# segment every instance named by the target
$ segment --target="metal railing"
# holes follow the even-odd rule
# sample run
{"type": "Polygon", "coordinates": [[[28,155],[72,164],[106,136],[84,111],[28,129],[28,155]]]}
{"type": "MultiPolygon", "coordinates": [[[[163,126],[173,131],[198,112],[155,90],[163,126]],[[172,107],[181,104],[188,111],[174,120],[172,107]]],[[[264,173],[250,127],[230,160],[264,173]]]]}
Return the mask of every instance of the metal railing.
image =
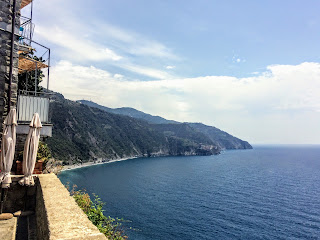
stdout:
{"type": "MultiPolygon", "coordinates": [[[[26,47],[30,47],[33,49],[37,49],[37,55],[35,60],[34,57],[34,52],[30,53],[32,54],[28,54],[25,57],[22,55],[19,57],[27,59],[29,61],[37,62],[42,61],[40,62],[46,65],[47,65],[47,72],[46,76],[47,80],[47,87],[45,88],[49,89],[50,73],[50,48],[47,47],[35,41],[28,38],[25,38],[26,41],[30,41],[30,45],[23,45],[19,44],[19,47],[22,48],[26,47]]],[[[23,71],[23,69],[19,69],[19,71],[23,71]]]]}
{"type": "Polygon", "coordinates": [[[19,43],[22,45],[27,45],[31,46],[31,40],[33,37],[33,36],[35,25],[36,24],[32,23],[32,19],[23,16],[22,15],[20,19],[22,22],[20,26],[19,33],[20,37],[19,38],[19,43]]]}
{"type": "Polygon", "coordinates": [[[19,94],[18,97],[17,107],[18,119],[16,119],[20,122],[30,122],[32,119],[34,113],[38,113],[41,121],[43,123],[48,123],[50,122],[49,115],[49,104],[50,100],[49,98],[51,94],[47,93],[40,92],[38,93],[33,92],[29,92],[30,94],[29,95],[27,91],[20,91],[25,93],[23,94],[19,94]]]}

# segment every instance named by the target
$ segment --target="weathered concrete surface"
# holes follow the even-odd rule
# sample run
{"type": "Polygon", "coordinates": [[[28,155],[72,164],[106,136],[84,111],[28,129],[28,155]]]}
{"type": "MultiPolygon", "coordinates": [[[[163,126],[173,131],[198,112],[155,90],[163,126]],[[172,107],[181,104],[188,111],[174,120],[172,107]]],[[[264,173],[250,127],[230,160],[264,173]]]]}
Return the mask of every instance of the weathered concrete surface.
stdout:
{"type": "Polygon", "coordinates": [[[0,236],[1,240],[13,240],[15,239],[16,229],[17,222],[17,218],[14,217],[14,218],[7,220],[0,221],[0,236]]]}
{"type": "Polygon", "coordinates": [[[67,240],[84,239],[93,239],[98,240],[103,239],[107,239],[91,222],[84,213],[78,206],[67,190],[60,181],[54,174],[45,174],[41,175],[38,175],[39,179],[40,187],[37,188],[37,200],[36,211],[38,232],[37,233],[38,239],[44,240],[48,239],[52,240],[63,239],[67,240]]]}

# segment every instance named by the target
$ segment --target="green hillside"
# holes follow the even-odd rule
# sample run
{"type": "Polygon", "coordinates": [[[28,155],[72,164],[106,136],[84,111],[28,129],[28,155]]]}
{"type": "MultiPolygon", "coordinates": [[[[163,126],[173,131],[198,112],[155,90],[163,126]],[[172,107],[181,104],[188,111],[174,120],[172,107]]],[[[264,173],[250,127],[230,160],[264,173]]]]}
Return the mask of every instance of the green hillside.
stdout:
{"type": "Polygon", "coordinates": [[[205,155],[218,154],[220,149],[215,145],[204,135],[197,135],[194,130],[186,129],[181,129],[179,133],[169,134],[162,127],[151,124],[145,121],[126,116],[111,113],[76,102],[65,99],[61,94],[55,94],[50,104],[51,118],[53,125],[53,136],[47,140],[47,142],[52,151],[54,157],[67,163],[83,162],[97,158],[110,159],[115,159],[127,157],[142,156],[189,155],[205,155]]]}
{"type": "MultiPolygon", "coordinates": [[[[252,146],[247,142],[233,136],[224,131],[212,126],[208,126],[201,123],[183,123],[184,128],[186,128],[186,124],[194,130],[196,131],[192,131],[195,138],[200,135],[202,136],[204,135],[211,140],[211,144],[218,146],[222,149],[252,149],[252,146]]],[[[161,126],[155,126],[156,129],[163,129],[163,131],[167,131],[166,128],[173,130],[175,127],[177,131],[181,127],[177,126],[181,123],[163,118],[158,116],[154,116],[132,108],[109,108],[95,103],[91,101],[83,100],[79,100],[80,103],[93,107],[98,108],[107,112],[133,117],[133,118],[145,120],[151,124],[161,124],[161,126]],[[167,126],[164,124],[170,124],[167,126]]],[[[191,132],[190,128],[189,130],[185,129],[187,131],[191,132]]]]}

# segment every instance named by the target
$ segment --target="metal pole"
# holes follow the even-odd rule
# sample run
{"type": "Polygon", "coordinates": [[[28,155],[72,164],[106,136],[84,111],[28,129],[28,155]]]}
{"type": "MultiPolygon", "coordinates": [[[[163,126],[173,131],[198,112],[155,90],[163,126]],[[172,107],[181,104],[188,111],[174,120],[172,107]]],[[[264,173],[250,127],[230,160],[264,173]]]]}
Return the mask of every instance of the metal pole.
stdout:
{"type": "MultiPolygon", "coordinates": [[[[50,73],[50,66],[51,52],[49,47],[48,52],[48,56],[49,54],[48,59],[48,68],[47,83],[47,93],[49,93],[49,89],[50,73]]],[[[48,106],[48,115],[47,113],[48,118],[48,122],[50,122],[51,118],[49,114],[50,107],[50,103],[48,106]]],[[[49,97],[50,99],[50,94],[49,97]]]]}
{"type": "Polygon", "coordinates": [[[38,70],[37,63],[36,61],[36,65],[35,76],[35,95],[36,97],[37,89],[37,72],[38,70]]]}
{"type": "Polygon", "coordinates": [[[28,91],[28,72],[25,72],[26,76],[26,86],[25,90],[28,91]]]}
{"type": "Polygon", "coordinates": [[[9,78],[8,95],[8,107],[7,112],[9,115],[9,112],[11,108],[11,87],[12,83],[13,67],[13,59],[14,41],[14,36],[15,22],[16,4],[16,0],[13,0],[12,16],[12,20],[11,37],[11,44],[10,59],[10,63],[9,78]]]}
{"type": "Polygon", "coordinates": [[[50,71],[49,73],[50,67],[50,48],[48,54],[49,54],[48,63],[48,67],[47,82],[47,92],[49,89],[49,75],[50,71]]]}
{"type": "Polygon", "coordinates": [[[30,39],[29,44],[31,47],[32,35],[32,24],[33,10],[33,1],[31,1],[31,6],[30,21],[30,39]]]}

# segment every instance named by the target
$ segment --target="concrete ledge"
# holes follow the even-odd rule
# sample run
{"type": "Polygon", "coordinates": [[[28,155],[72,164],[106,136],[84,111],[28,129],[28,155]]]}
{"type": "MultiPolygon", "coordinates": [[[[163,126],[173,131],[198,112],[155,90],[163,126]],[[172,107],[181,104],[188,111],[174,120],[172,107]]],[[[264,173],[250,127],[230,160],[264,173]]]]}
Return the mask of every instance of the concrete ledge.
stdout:
{"type": "Polygon", "coordinates": [[[15,218],[13,218],[9,220],[2,220],[0,226],[0,236],[2,240],[15,240],[16,232],[17,218],[13,217],[15,218]]]}
{"type": "Polygon", "coordinates": [[[107,239],[91,222],[86,215],[78,206],[72,197],[70,196],[68,191],[54,174],[43,174],[38,176],[40,185],[37,189],[37,201],[36,205],[37,227],[37,238],[43,240],[50,240],[65,239],[67,240],[84,239],[106,240],[107,239]]]}
{"type": "MultiPolygon", "coordinates": [[[[44,137],[52,137],[52,129],[53,125],[51,124],[43,124],[43,127],[41,128],[40,135],[44,137]]],[[[22,134],[27,135],[29,131],[29,124],[31,123],[18,123],[17,127],[16,128],[16,133],[18,134],[22,134]]]]}

